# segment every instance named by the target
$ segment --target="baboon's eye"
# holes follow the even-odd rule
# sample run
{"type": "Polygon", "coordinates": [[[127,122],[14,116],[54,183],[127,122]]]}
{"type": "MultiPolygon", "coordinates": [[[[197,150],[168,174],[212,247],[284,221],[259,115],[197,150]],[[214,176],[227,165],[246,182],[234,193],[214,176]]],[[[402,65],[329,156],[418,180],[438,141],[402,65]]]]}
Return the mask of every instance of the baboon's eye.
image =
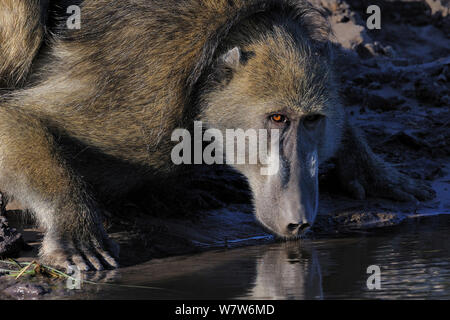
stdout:
{"type": "Polygon", "coordinates": [[[312,114],[305,116],[303,119],[304,124],[307,126],[312,126],[319,122],[324,116],[319,114],[312,114]]]}
{"type": "Polygon", "coordinates": [[[287,117],[281,114],[274,114],[270,116],[270,118],[273,122],[280,123],[286,123],[288,121],[287,117]]]}

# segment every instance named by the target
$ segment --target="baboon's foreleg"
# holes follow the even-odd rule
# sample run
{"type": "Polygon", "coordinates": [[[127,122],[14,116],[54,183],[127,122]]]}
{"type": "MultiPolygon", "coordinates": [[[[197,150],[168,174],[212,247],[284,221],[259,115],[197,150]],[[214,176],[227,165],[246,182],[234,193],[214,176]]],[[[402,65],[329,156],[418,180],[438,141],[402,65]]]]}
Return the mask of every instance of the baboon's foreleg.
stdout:
{"type": "Polygon", "coordinates": [[[0,106],[1,113],[0,120],[0,185],[3,191],[17,199],[23,206],[34,212],[40,225],[45,229],[45,235],[40,253],[43,262],[58,266],[64,266],[70,263],[76,264],[82,270],[94,269],[101,270],[105,266],[117,267],[117,263],[112,256],[116,252],[116,247],[108,238],[103,228],[97,206],[94,200],[86,193],[84,184],[70,169],[59,155],[53,138],[39,120],[16,109],[0,106]]]}
{"type": "Polygon", "coordinates": [[[415,180],[401,173],[374,154],[359,131],[354,127],[347,123],[345,128],[342,145],[337,154],[337,164],[338,172],[341,184],[351,195],[358,199],[365,199],[366,196],[381,197],[399,201],[407,201],[428,200],[434,198],[435,192],[427,183],[415,180]]]}

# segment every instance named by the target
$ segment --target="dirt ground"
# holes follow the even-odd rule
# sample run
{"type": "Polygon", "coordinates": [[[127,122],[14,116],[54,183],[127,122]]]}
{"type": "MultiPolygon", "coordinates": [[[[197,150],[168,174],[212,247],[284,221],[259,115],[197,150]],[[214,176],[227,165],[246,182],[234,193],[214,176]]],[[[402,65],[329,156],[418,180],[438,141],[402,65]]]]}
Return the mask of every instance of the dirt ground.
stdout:
{"type": "MultiPolygon", "coordinates": [[[[362,232],[367,229],[398,224],[409,215],[450,213],[450,0],[345,0],[313,0],[314,3],[324,8],[332,25],[335,37],[337,77],[340,82],[342,100],[353,122],[363,129],[371,148],[402,172],[414,178],[429,181],[437,193],[436,199],[427,203],[402,204],[379,199],[356,201],[341,193],[334,180],[332,163],[325,164],[321,170],[321,199],[320,214],[310,237],[326,237],[335,233],[362,232]],[[373,3],[379,5],[382,13],[381,30],[367,30],[366,25],[366,8],[373,3]]],[[[208,249],[266,243],[274,240],[254,219],[247,185],[240,176],[225,168],[198,168],[186,174],[187,179],[137,192],[125,203],[110,205],[106,226],[112,238],[121,245],[121,265],[127,266],[166,256],[199,252],[208,249]]],[[[1,219],[0,238],[0,247],[6,255],[17,255],[19,261],[29,261],[35,259],[42,235],[33,225],[31,219],[20,210],[20,204],[8,205],[6,214],[11,228],[1,219]],[[21,238],[29,245],[23,245],[21,238]]],[[[37,289],[33,286],[19,290],[15,282],[5,281],[0,276],[0,289],[9,289],[9,296],[21,298],[19,292],[30,292],[31,297],[47,294],[50,289],[37,289]]]]}

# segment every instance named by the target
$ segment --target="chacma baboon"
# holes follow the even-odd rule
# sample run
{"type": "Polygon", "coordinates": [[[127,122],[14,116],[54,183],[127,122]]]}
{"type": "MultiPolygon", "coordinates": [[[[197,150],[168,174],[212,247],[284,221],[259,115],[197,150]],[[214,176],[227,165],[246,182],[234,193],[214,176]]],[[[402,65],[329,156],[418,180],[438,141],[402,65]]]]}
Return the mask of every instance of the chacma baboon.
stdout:
{"type": "Polygon", "coordinates": [[[384,196],[403,200],[426,199],[432,196],[431,190],[390,168],[374,155],[345,120],[343,109],[338,100],[336,82],[333,78],[331,49],[328,41],[329,29],[326,19],[304,0],[138,0],[30,1],[0,0],[0,81],[5,89],[0,99],[0,189],[30,209],[46,232],[40,254],[43,261],[55,265],[74,263],[84,270],[116,266],[116,246],[109,240],[101,224],[99,200],[120,195],[146,180],[159,179],[176,171],[170,157],[172,146],[171,133],[177,128],[190,128],[195,118],[220,131],[229,128],[279,129],[281,134],[279,157],[281,169],[275,176],[261,176],[258,165],[235,165],[247,178],[253,194],[256,215],[263,225],[282,237],[292,238],[315,220],[318,198],[318,164],[333,155],[337,155],[342,184],[357,196],[384,196]],[[74,2],[81,7],[81,29],[69,30],[66,25],[66,8],[74,2]]]}

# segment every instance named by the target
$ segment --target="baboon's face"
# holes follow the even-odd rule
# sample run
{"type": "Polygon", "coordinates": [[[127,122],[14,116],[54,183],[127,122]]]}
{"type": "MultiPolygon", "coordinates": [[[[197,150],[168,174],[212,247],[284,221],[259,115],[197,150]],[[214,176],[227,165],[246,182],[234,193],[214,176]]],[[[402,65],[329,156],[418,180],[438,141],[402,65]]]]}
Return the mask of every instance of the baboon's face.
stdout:
{"type": "Polygon", "coordinates": [[[223,130],[224,138],[226,129],[243,129],[268,130],[268,157],[263,162],[259,156],[257,164],[248,163],[254,149],[245,148],[247,163],[232,165],[247,177],[253,193],[256,215],[262,224],[281,237],[290,238],[297,236],[314,223],[318,207],[318,168],[321,161],[331,156],[340,138],[340,130],[343,116],[341,107],[334,98],[334,93],[328,60],[316,53],[306,42],[300,47],[291,37],[281,34],[276,34],[246,48],[234,48],[222,57],[223,61],[233,72],[233,77],[221,87],[206,96],[207,106],[203,116],[209,127],[223,130]],[[275,133],[271,129],[277,129],[279,133],[279,148],[272,144],[271,138],[275,133]],[[247,50],[253,53],[248,61],[243,62],[242,57],[247,50]],[[264,174],[263,168],[271,168],[264,174]]]}

